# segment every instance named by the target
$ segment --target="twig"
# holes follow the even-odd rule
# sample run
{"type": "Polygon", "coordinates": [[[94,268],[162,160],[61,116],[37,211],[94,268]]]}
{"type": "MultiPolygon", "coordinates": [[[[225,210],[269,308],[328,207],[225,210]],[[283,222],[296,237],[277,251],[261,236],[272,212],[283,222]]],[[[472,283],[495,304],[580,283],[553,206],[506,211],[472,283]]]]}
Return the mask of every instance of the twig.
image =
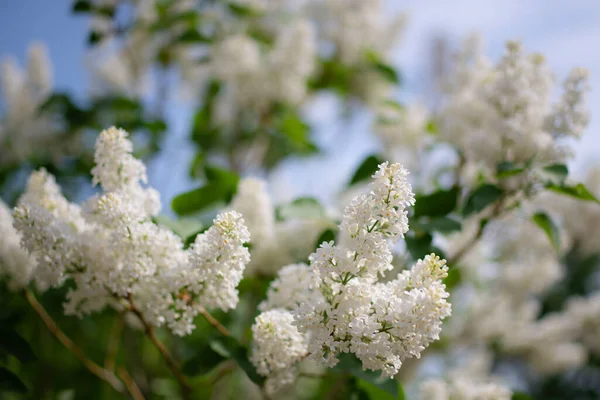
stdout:
{"type": "Polygon", "coordinates": [[[207,311],[204,307],[200,307],[200,312],[209,323],[218,330],[222,334],[227,337],[231,337],[231,334],[226,327],[225,327],[207,311]]]}
{"type": "MultiPolygon", "coordinates": [[[[480,223],[474,236],[466,243],[461,247],[451,256],[447,257],[447,264],[452,265],[458,262],[464,255],[468,253],[479,240],[483,235],[486,224],[480,223]]],[[[497,217],[501,215],[504,209],[505,196],[496,203],[489,218],[490,220],[497,217]]]]}
{"type": "Polygon", "coordinates": [[[129,393],[134,400],[145,400],[145,399],[140,389],[133,379],[130,375],[125,368],[119,366],[118,371],[119,376],[126,386],[129,393]]]}
{"type": "Polygon", "coordinates": [[[118,353],[122,330],[124,325],[124,314],[120,313],[116,317],[110,332],[109,341],[107,346],[107,350],[104,363],[104,368],[109,371],[115,371],[116,360],[118,353]]]}
{"type": "Polygon", "coordinates": [[[163,356],[176,379],[180,385],[183,397],[186,400],[190,399],[191,387],[187,381],[187,379],[180,369],[177,363],[163,343],[157,338],[152,327],[145,319],[141,311],[136,308],[133,302],[131,294],[128,297],[130,311],[134,313],[140,320],[144,326],[148,337],[163,356]]]}
{"type": "Polygon", "coordinates": [[[93,374],[110,385],[116,391],[120,393],[124,393],[124,388],[122,382],[116,377],[114,373],[103,368],[88,358],[82,349],[75,345],[71,339],[63,332],[41,304],[37,300],[34,294],[29,290],[25,290],[25,296],[30,305],[39,316],[50,331],[57,339],[66,348],[93,374]]]}

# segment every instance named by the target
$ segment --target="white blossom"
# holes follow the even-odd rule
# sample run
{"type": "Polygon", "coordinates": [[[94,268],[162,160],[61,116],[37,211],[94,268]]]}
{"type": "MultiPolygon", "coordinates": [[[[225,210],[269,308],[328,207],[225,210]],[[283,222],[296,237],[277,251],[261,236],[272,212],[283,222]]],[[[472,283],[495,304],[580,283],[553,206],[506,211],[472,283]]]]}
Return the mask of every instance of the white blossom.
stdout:
{"type": "Polygon", "coordinates": [[[252,327],[253,337],[252,351],[250,359],[256,368],[258,373],[268,377],[265,387],[267,391],[272,393],[288,384],[293,383],[296,377],[295,364],[304,358],[307,352],[306,338],[296,328],[293,324],[294,318],[287,310],[275,309],[260,313],[252,327]]]}
{"type": "Polygon", "coordinates": [[[218,215],[209,229],[197,237],[192,247],[184,251],[181,239],[169,230],[154,223],[150,218],[160,212],[159,194],[152,188],[141,186],[146,180],[146,167],[131,155],[133,149],[125,131],[111,127],[101,133],[96,143],[95,166],[92,172],[95,184],[100,184],[103,191],[87,200],[82,207],[68,202],[62,195],[53,177],[42,170],[32,174],[26,190],[14,211],[14,224],[21,237],[22,245],[38,260],[33,279],[42,287],[57,286],[72,278],[76,287],[68,292],[65,308],[67,314],[82,315],[100,310],[107,305],[117,307],[137,307],[151,324],[158,326],[165,324],[178,335],[189,334],[194,327],[193,319],[203,307],[230,310],[236,306],[238,299],[237,287],[249,258],[248,250],[243,245],[249,241],[249,233],[240,214],[235,212],[229,212],[218,215]]]}
{"type": "Polygon", "coordinates": [[[21,235],[17,232],[13,226],[13,218],[10,210],[6,204],[0,200],[0,236],[3,238],[0,241],[0,275],[7,276],[10,280],[9,284],[13,288],[20,288],[28,285],[36,266],[35,259],[21,248],[21,235]]]}

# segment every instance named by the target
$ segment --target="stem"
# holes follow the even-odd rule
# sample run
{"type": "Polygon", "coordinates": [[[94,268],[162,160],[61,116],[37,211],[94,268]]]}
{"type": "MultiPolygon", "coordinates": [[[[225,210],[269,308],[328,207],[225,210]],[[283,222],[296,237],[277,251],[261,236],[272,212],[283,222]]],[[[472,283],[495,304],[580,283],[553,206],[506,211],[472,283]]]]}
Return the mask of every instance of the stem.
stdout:
{"type": "Polygon", "coordinates": [[[104,363],[104,368],[109,371],[115,371],[116,360],[118,353],[121,336],[122,331],[124,326],[124,314],[120,313],[115,319],[115,320],[109,334],[109,342],[108,342],[106,355],[104,363]]]}
{"type": "Polygon", "coordinates": [[[105,369],[88,358],[83,350],[76,345],[58,326],[42,305],[38,302],[35,296],[30,290],[25,290],[25,296],[30,305],[39,316],[50,331],[64,347],[68,350],[93,374],[110,385],[116,392],[124,393],[123,383],[115,376],[113,372],[105,369]]]}
{"type": "MultiPolygon", "coordinates": [[[[456,263],[466,255],[472,248],[481,238],[484,232],[485,224],[480,223],[476,232],[473,238],[466,243],[458,250],[451,256],[447,258],[447,264],[452,265],[456,263]]],[[[504,210],[504,206],[505,198],[499,199],[493,209],[489,219],[495,218],[501,215],[504,210]]]]}
{"type": "Polygon", "coordinates": [[[139,318],[143,325],[149,338],[162,355],[173,374],[181,387],[182,395],[185,400],[189,400],[192,389],[185,376],[181,371],[177,363],[163,343],[157,338],[152,327],[145,319],[142,313],[135,307],[131,293],[128,297],[130,311],[134,313],[139,318]]]}
{"type": "Polygon", "coordinates": [[[226,327],[225,327],[207,311],[204,307],[200,307],[200,312],[209,323],[218,330],[222,334],[227,337],[231,337],[231,334],[226,327]]]}
{"type": "Polygon", "coordinates": [[[134,400],[145,400],[145,399],[140,389],[133,379],[130,375],[125,368],[119,366],[118,371],[119,376],[125,384],[129,393],[134,400]]]}

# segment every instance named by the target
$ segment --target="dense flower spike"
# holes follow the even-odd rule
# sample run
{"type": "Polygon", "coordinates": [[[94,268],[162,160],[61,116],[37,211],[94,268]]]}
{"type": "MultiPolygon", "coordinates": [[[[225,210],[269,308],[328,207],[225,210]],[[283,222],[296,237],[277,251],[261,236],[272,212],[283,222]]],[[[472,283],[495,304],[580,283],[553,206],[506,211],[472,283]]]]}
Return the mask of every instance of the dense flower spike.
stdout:
{"type": "Polygon", "coordinates": [[[15,288],[20,288],[27,285],[31,279],[36,265],[35,258],[29,255],[26,251],[21,248],[21,236],[13,226],[13,220],[10,209],[0,199],[0,236],[2,239],[0,241],[0,276],[5,275],[10,279],[11,286],[15,288]]]}
{"type": "Polygon", "coordinates": [[[250,360],[256,367],[258,373],[268,377],[266,388],[268,392],[273,392],[282,387],[293,382],[295,378],[295,365],[306,356],[307,352],[306,338],[296,328],[293,324],[293,317],[289,312],[279,309],[273,309],[260,314],[252,327],[253,337],[254,338],[250,360]]]}
{"type": "Polygon", "coordinates": [[[439,338],[442,320],[450,314],[450,305],[446,300],[448,295],[441,281],[447,274],[445,261],[432,254],[419,261],[411,270],[402,272],[396,279],[384,284],[377,282],[379,276],[392,268],[390,244],[401,238],[408,229],[406,206],[414,204],[414,197],[407,176],[408,172],[398,164],[383,163],[375,175],[368,194],[356,197],[346,208],[341,225],[339,244],[325,243],[310,257],[310,271],[301,265],[291,265],[282,269],[269,291],[267,299],[260,307],[264,310],[280,307],[290,310],[298,331],[306,335],[309,357],[331,367],[337,364],[339,353],[354,353],[362,362],[364,369],[379,370],[383,376],[390,377],[397,373],[404,359],[419,356],[429,343],[439,338]]]}
{"type": "Polygon", "coordinates": [[[133,301],[151,323],[157,326],[167,324],[177,335],[189,334],[193,328],[193,319],[203,307],[227,310],[234,308],[239,300],[236,287],[241,279],[245,266],[249,261],[249,252],[243,245],[251,239],[240,213],[230,212],[218,215],[212,227],[197,238],[190,250],[184,250],[182,240],[172,232],[154,223],[150,218],[160,211],[159,195],[154,189],[141,186],[147,180],[145,166],[131,155],[133,149],[125,131],[113,127],[101,133],[96,143],[95,166],[93,170],[94,183],[102,185],[103,192],[90,198],[82,208],[67,201],[62,195],[54,179],[43,170],[32,173],[25,193],[14,211],[14,225],[21,236],[22,245],[37,259],[37,267],[33,276],[40,287],[59,286],[68,278],[75,280],[75,287],[67,294],[66,313],[80,315],[100,310],[109,303],[118,308],[123,301],[133,301]]]}
{"type": "Polygon", "coordinates": [[[443,138],[460,149],[469,163],[494,169],[498,162],[524,163],[533,161],[545,163],[562,162],[569,156],[571,151],[561,139],[568,137],[579,137],[589,120],[586,104],[586,93],[589,89],[587,82],[587,71],[575,68],[564,82],[564,92],[557,104],[551,104],[553,78],[541,54],[528,54],[519,42],[508,42],[504,56],[495,66],[482,55],[477,41],[471,38],[466,44],[464,50],[457,55],[453,72],[446,78],[444,103],[439,116],[440,133],[443,138]]]}

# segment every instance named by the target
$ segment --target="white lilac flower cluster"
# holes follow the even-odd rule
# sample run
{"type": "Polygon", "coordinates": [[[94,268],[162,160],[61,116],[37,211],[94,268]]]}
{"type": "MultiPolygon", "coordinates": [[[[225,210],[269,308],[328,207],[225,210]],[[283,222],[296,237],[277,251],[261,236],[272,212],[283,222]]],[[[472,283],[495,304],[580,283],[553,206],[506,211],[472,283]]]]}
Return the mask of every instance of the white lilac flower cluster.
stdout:
{"type": "Polygon", "coordinates": [[[499,344],[502,352],[522,356],[539,374],[550,374],[560,372],[580,365],[587,360],[587,350],[580,340],[583,324],[574,317],[575,313],[568,311],[550,313],[539,318],[542,305],[539,296],[544,293],[563,277],[564,272],[556,250],[544,235],[540,235],[539,228],[528,218],[510,213],[508,216],[492,223],[483,239],[481,249],[487,253],[483,258],[463,260],[463,264],[473,262],[478,271],[474,276],[477,290],[466,302],[461,318],[452,322],[458,325],[459,336],[490,345],[499,344]]]}
{"type": "Polygon", "coordinates": [[[28,53],[27,69],[24,71],[20,69],[15,60],[11,59],[4,60],[0,66],[0,82],[4,112],[0,119],[0,167],[16,164],[34,155],[41,157],[45,159],[58,157],[64,152],[67,144],[57,141],[52,121],[46,113],[40,112],[40,107],[46,100],[52,90],[52,66],[47,54],[46,48],[41,43],[36,43],[29,46],[28,53]]]}
{"type": "Polygon", "coordinates": [[[377,109],[378,117],[375,123],[374,130],[375,134],[379,137],[382,143],[382,148],[387,159],[396,160],[403,160],[404,164],[410,169],[418,169],[421,165],[419,157],[430,143],[431,136],[427,132],[429,120],[429,115],[425,106],[419,103],[411,103],[405,107],[390,102],[381,104],[377,109]]]}
{"type": "MultiPolygon", "coordinates": [[[[405,358],[416,357],[433,341],[439,338],[442,320],[450,315],[450,305],[447,301],[448,294],[441,280],[448,274],[445,261],[432,254],[417,262],[414,267],[399,274],[396,279],[385,283],[378,282],[380,276],[392,269],[390,244],[399,240],[409,228],[406,207],[414,203],[414,197],[407,176],[408,172],[398,164],[383,163],[375,175],[369,193],[355,198],[345,210],[338,244],[324,242],[310,258],[310,266],[294,265],[283,268],[269,291],[267,300],[260,306],[261,310],[275,309],[293,314],[293,325],[305,336],[307,357],[330,367],[337,365],[339,353],[352,353],[362,361],[363,368],[380,371],[384,377],[395,376],[405,358]]],[[[254,340],[260,344],[269,333],[255,326],[254,340]]],[[[252,359],[258,366],[260,357],[256,356],[252,359]]],[[[291,361],[282,368],[293,368],[291,361]]],[[[270,364],[269,360],[261,361],[270,364]]]]}
{"type": "Polygon", "coordinates": [[[463,378],[459,379],[454,379],[446,381],[439,379],[431,379],[422,383],[419,388],[419,398],[422,400],[510,400],[512,397],[512,391],[508,388],[500,384],[488,382],[479,382],[463,378]]]}
{"type": "Polygon", "coordinates": [[[12,288],[17,289],[27,285],[31,279],[32,272],[35,267],[35,259],[22,249],[20,244],[21,240],[21,235],[13,228],[13,220],[10,208],[0,200],[0,236],[2,239],[0,241],[0,276],[3,275],[9,277],[12,288]]]}
{"type": "Polygon", "coordinates": [[[217,100],[214,116],[217,122],[226,126],[244,109],[261,110],[266,106],[276,103],[299,105],[306,98],[308,78],[313,74],[316,57],[316,38],[313,26],[307,20],[298,19],[282,27],[277,34],[273,47],[265,51],[257,40],[244,33],[226,36],[210,50],[209,74],[224,84],[217,100]]]}
{"type": "Polygon", "coordinates": [[[297,218],[292,218],[281,221],[275,221],[275,209],[265,181],[255,178],[245,178],[239,182],[236,194],[232,200],[230,208],[240,213],[244,216],[245,223],[251,234],[251,250],[252,258],[246,269],[247,274],[261,274],[269,276],[275,275],[282,266],[306,260],[313,250],[318,237],[325,229],[334,227],[332,222],[327,218],[321,217],[301,219],[297,218]]]}
{"type": "Polygon", "coordinates": [[[197,237],[190,249],[184,250],[182,240],[172,232],[154,223],[151,218],[160,211],[159,194],[152,188],[141,186],[147,181],[145,165],[132,156],[132,144],[123,130],[111,128],[100,133],[96,146],[95,159],[96,165],[92,171],[94,184],[101,184],[102,192],[89,198],[82,207],[68,202],[63,196],[53,177],[43,170],[34,172],[29,179],[26,190],[14,211],[14,226],[21,236],[21,243],[38,262],[31,276],[41,287],[58,286],[68,279],[75,281],[75,288],[68,293],[65,308],[67,314],[81,315],[99,310],[109,304],[119,307],[125,301],[139,309],[150,323],[157,326],[166,325],[177,335],[189,334],[194,327],[193,320],[202,307],[226,310],[234,308],[238,301],[237,286],[250,259],[249,252],[243,245],[251,239],[241,215],[233,211],[217,215],[212,227],[197,237]]]}
{"type": "Polygon", "coordinates": [[[475,38],[470,38],[463,49],[456,56],[453,70],[447,77],[443,88],[445,95],[438,119],[441,138],[458,147],[468,163],[494,170],[499,162],[524,163],[534,161],[541,163],[563,162],[572,153],[562,139],[580,137],[588,122],[589,116],[586,104],[586,94],[589,90],[586,71],[579,68],[573,69],[564,81],[562,94],[556,103],[552,103],[553,76],[548,69],[542,55],[528,53],[519,42],[508,42],[504,56],[495,65],[482,54],[480,42],[475,38]]]}

